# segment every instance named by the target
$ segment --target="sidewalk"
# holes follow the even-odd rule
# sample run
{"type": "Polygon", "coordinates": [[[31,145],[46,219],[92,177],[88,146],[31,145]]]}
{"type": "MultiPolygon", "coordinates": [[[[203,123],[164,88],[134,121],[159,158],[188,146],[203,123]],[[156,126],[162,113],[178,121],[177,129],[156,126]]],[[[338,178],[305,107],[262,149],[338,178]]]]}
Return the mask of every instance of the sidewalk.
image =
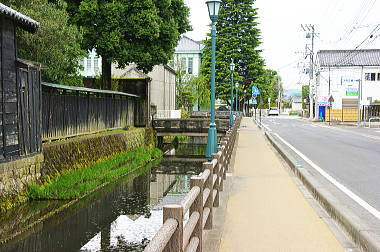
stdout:
{"type": "Polygon", "coordinates": [[[228,200],[224,226],[219,251],[343,251],[342,247],[327,226],[308,203],[266,141],[263,134],[254,124],[251,118],[243,118],[241,125],[235,160],[230,196],[228,200]]]}

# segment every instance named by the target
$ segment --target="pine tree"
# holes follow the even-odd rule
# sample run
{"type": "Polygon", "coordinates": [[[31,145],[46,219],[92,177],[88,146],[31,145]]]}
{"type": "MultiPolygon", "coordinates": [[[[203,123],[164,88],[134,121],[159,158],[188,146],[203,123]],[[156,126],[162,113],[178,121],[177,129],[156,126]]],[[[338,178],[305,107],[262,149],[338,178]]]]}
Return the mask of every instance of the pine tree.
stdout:
{"type": "MultiPolygon", "coordinates": [[[[239,82],[239,93],[243,95],[243,90],[247,91],[247,99],[250,95],[250,88],[254,85],[261,85],[257,81],[264,72],[264,62],[260,55],[259,47],[261,43],[260,38],[260,32],[257,21],[258,17],[257,10],[254,6],[255,0],[224,0],[221,7],[217,24],[217,40],[216,63],[216,92],[217,98],[221,99],[229,103],[231,83],[230,78],[231,75],[229,66],[233,58],[236,66],[235,69],[234,79],[239,82]]],[[[205,41],[206,46],[204,53],[201,73],[206,76],[205,80],[209,80],[210,73],[211,49],[211,40],[205,41]]],[[[244,98],[240,96],[241,100],[244,98]]]]}

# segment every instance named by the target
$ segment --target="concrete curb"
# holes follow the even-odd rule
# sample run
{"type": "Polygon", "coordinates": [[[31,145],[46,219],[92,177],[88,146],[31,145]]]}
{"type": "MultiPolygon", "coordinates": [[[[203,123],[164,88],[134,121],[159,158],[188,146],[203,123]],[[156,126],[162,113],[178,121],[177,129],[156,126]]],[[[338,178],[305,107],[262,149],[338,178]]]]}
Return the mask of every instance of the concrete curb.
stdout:
{"type": "Polygon", "coordinates": [[[359,221],[360,219],[353,214],[348,210],[340,206],[338,201],[327,192],[323,186],[318,185],[318,182],[303,168],[298,168],[295,162],[297,162],[287,150],[281,146],[271,133],[265,132],[266,137],[273,146],[285,160],[295,174],[302,182],[308,190],[327,212],[344,230],[352,239],[354,243],[364,251],[380,251],[380,241],[376,238],[376,234],[361,225],[359,221]]]}

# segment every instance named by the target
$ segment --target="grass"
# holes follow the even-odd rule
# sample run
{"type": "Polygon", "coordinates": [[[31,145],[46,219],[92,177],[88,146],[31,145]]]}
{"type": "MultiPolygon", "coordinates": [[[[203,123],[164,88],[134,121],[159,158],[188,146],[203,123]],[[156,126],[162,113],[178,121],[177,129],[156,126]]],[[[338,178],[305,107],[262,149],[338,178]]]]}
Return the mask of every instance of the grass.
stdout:
{"type": "Polygon", "coordinates": [[[86,168],[77,170],[72,172],[67,172],[58,177],[53,180],[42,185],[34,184],[29,187],[28,195],[30,199],[35,200],[62,199],[62,200],[79,198],[97,187],[118,177],[136,168],[144,165],[151,161],[154,158],[158,158],[162,156],[162,152],[158,149],[154,149],[152,150],[146,147],[142,147],[133,152],[126,152],[109,159],[100,162],[86,168]]]}

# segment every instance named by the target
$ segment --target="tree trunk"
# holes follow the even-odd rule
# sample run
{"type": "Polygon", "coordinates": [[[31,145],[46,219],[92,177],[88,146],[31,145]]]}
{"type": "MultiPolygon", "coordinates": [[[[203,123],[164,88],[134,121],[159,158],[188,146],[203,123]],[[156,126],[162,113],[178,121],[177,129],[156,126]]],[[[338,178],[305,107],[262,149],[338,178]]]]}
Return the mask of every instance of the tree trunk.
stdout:
{"type": "Polygon", "coordinates": [[[105,56],[102,56],[102,87],[100,87],[104,90],[111,90],[111,63],[109,62],[109,58],[105,56]]]}

